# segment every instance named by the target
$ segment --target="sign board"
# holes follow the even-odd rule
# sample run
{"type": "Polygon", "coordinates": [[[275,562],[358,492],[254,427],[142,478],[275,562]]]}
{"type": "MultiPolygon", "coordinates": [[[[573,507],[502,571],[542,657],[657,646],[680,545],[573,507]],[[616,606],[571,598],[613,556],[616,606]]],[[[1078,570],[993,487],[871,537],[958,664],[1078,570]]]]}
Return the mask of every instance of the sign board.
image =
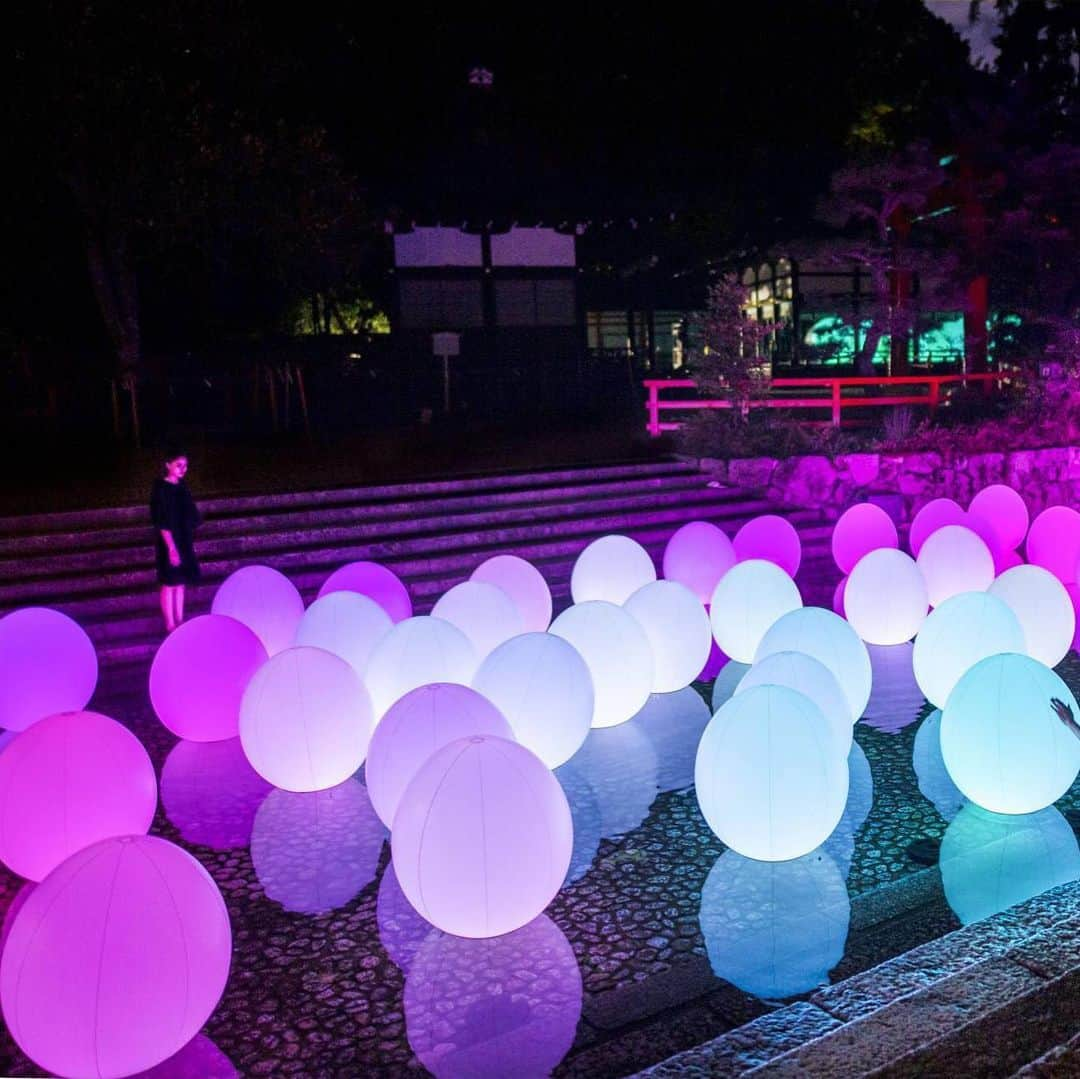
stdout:
{"type": "Polygon", "coordinates": [[[455,332],[439,332],[432,335],[433,354],[444,357],[456,356],[460,355],[460,334],[455,332]]]}

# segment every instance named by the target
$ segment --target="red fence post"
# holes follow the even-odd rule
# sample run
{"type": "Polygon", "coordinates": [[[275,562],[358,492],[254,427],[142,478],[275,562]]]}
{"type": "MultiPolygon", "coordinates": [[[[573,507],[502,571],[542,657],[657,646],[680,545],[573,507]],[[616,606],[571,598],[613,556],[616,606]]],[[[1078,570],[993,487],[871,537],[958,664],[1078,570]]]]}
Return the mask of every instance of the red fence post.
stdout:
{"type": "Polygon", "coordinates": [[[832,423],[833,427],[839,427],[841,420],[841,385],[838,379],[833,379],[831,389],[832,423]]]}
{"type": "Polygon", "coordinates": [[[660,433],[659,414],[659,406],[658,395],[659,389],[655,382],[650,380],[648,384],[649,395],[647,404],[648,416],[648,420],[647,429],[651,437],[658,437],[660,433]]]}

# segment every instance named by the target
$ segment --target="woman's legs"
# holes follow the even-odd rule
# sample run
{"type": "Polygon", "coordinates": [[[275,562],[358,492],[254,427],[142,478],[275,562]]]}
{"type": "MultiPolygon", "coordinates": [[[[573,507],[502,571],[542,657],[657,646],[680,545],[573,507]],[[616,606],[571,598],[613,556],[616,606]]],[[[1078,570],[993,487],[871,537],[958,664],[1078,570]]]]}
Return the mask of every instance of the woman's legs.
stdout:
{"type": "Polygon", "coordinates": [[[174,594],[177,590],[174,586],[162,585],[160,591],[160,606],[165,625],[167,632],[172,632],[178,623],[175,617],[174,594]]]}
{"type": "Polygon", "coordinates": [[[172,589],[173,595],[172,604],[174,627],[182,624],[184,620],[184,608],[185,586],[180,584],[172,589]]]}

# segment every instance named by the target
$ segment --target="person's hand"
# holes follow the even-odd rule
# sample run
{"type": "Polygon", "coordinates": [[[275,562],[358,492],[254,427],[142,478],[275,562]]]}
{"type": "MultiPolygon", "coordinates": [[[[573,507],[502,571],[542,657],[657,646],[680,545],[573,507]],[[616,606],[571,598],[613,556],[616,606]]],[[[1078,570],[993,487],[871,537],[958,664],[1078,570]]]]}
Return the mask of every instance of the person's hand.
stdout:
{"type": "Polygon", "coordinates": [[[168,552],[168,558],[170,566],[175,567],[179,567],[181,564],[181,560],[179,552],[175,547],[171,547],[168,552]]]}

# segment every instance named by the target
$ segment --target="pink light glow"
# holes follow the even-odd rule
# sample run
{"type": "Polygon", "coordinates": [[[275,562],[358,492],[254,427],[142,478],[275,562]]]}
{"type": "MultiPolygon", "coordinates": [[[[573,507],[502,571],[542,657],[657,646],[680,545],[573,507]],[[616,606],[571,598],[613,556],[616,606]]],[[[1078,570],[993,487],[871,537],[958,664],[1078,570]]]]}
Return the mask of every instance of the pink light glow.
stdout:
{"type": "Polygon", "coordinates": [[[841,515],[834,528],[831,547],[834,559],[842,573],[849,574],[860,559],[871,551],[883,548],[896,548],[898,544],[898,534],[894,523],[885,511],[873,503],[861,503],[851,507],[841,515]]]}
{"type": "Polygon", "coordinates": [[[412,602],[406,587],[392,571],[377,563],[368,561],[356,561],[336,570],[324,583],[317,594],[319,598],[336,591],[350,591],[366,595],[382,606],[396,624],[412,616],[413,610],[412,602]]]}
{"type": "Polygon", "coordinates": [[[787,519],[776,515],[761,515],[744,524],[737,532],[732,544],[739,563],[759,559],[771,562],[783,569],[792,578],[796,577],[801,561],[802,551],[800,539],[796,530],[787,519]]]}
{"type": "Polygon", "coordinates": [[[702,521],[693,521],[679,528],[668,541],[663,556],[663,578],[678,582],[691,590],[703,604],[708,604],[719,580],[736,562],[735,548],[726,534],[713,523],[702,521]]]}
{"type": "Polygon", "coordinates": [[[1012,488],[1005,485],[991,485],[977,492],[968,508],[968,516],[987,524],[997,539],[997,544],[990,547],[1003,551],[1015,551],[1023,541],[1027,533],[1030,521],[1029,512],[1022,496],[1012,488]]]}
{"type": "Polygon", "coordinates": [[[552,618],[552,599],[549,587],[543,575],[528,561],[512,555],[499,555],[485,561],[471,574],[471,579],[494,585],[504,590],[516,605],[522,618],[523,632],[542,632],[547,630],[552,618]]]}

